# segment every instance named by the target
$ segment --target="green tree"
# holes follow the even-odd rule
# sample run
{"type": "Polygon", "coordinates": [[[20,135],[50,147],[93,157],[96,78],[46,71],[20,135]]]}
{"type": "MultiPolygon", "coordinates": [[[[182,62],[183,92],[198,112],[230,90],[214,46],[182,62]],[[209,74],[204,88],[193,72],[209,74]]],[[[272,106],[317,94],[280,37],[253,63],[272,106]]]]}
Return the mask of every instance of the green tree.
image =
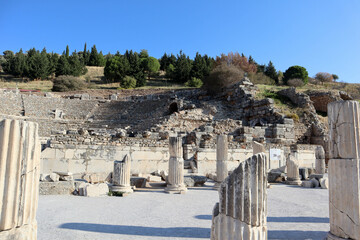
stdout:
{"type": "Polygon", "coordinates": [[[124,55],[127,59],[129,63],[130,67],[130,68],[127,74],[126,75],[134,77],[137,81],[136,80],[137,87],[140,87],[145,85],[146,84],[146,80],[143,65],[141,64],[141,60],[138,53],[131,50],[129,51],[127,50],[124,55]]]}
{"type": "Polygon", "coordinates": [[[67,58],[68,58],[70,54],[69,48],[68,44],[66,47],[66,51],[65,54],[67,58]]]}
{"type": "Polygon", "coordinates": [[[270,60],[267,66],[266,66],[264,74],[274,80],[276,83],[277,85],[279,82],[278,75],[276,70],[272,62],[270,60]]]}
{"type": "Polygon", "coordinates": [[[26,57],[21,48],[20,51],[17,53],[10,59],[9,64],[10,64],[9,67],[10,71],[9,73],[17,77],[22,77],[26,75],[27,71],[27,66],[26,57]]]}
{"type": "Polygon", "coordinates": [[[208,66],[207,67],[207,63],[204,57],[203,57],[197,52],[192,65],[191,76],[195,78],[200,79],[200,80],[204,78],[206,74],[208,66]]]}
{"type": "Polygon", "coordinates": [[[68,59],[68,63],[70,66],[70,74],[67,75],[70,75],[75,76],[79,76],[85,74],[87,71],[87,69],[82,61],[80,61],[80,59],[78,55],[75,50],[72,54],[68,59]]]}
{"type": "Polygon", "coordinates": [[[126,75],[129,71],[130,67],[130,65],[126,57],[122,56],[115,56],[112,58],[107,60],[106,65],[104,69],[104,74],[107,80],[111,82],[121,82],[126,75]]]}
{"type": "Polygon", "coordinates": [[[308,73],[306,69],[305,68],[301,66],[296,65],[290,67],[285,71],[283,80],[286,85],[287,83],[287,81],[291,79],[302,79],[302,80],[306,85],[308,82],[308,73]]]}
{"type": "Polygon", "coordinates": [[[334,82],[338,80],[339,79],[338,75],[334,74],[332,74],[332,77],[334,82]]]}
{"type": "Polygon", "coordinates": [[[100,65],[104,63],[100,56],[100,55],[97,50],[95,45],[93,45],[89,58],[88,66],[101,66],[103,65],[100,65]]]}
{"type": "Polygon", "coordinates": [[[158,60],[157,59],[153,57],[149,57],[147,60],[147,69],[149,76],[158,72],[160,68],[160,64],[158,60]]]}
{"type": "Polygon", "coordinates": [[[49,60],[47,56],[46,49],[44,48],[41,53],[34,48],[30,49],[27,53],[27,74],[26,72],[27,77],[31,78],[32,79],[44,79],[48,77],[49,64],[50,64],[49,60]]]}
{"type": "Polygon", "coordinates": [[[123,80],[122,80],[120,85],[122,85],[120,86],[126,89],[133,88],[137,87],[136,86],[136,79],[132,77],[128,76],[125,76],[123,80]]]}
{"type": "Polygon", "coordinates": [[[71,67],[69,63],[68,58],[64,54],[60,56],[57,62],[57,65],[55,73],[56,76],[67,75],[71,75],[72,71],[71,72],[71,67]]]}
{"type": "Polygon", "coordinates": [[[191,79],[191,73],[192,65],[191,61],[188,56],[186,56],[181,50],[177,57],[177,60],[175,64],[174,74],[173,75],[175,81],[182,83],[184,83],[191,79]]]}

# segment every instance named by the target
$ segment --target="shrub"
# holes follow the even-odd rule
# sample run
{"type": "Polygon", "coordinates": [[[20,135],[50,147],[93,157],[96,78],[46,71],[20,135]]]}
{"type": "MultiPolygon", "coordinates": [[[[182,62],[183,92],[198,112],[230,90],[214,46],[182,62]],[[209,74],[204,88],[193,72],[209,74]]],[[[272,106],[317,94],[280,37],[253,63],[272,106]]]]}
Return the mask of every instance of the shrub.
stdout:
{"type": "Polygon", "coordinates": [[[285,71],[283,80],[286,85],[288,81],[288,80],[298,78],[303,80],[304,84],[307,84],[308,82],[308,74],[307,70],[303,67],[299,66],[295,65],[297,66],[292,66],[290,67],[285,71]]]}
{"type": "Polygon", "coordinates": [[[291,118],[295,121],[293,122],[299,122],[300,118],[299,117],[296,113],[287,113],[286,116],[287,118],[291,118]]]}
{"type": "Polygon", "coordinates": [[[223,88],[234,84],[240,81],[244,76],[244,71],[241,70],[233,65],[221,64],[213,69],[208,77],[205,78],[204,83],[204,87],[208,92],[210,94],[215,94],[221,92],[223,88]]]}
{"type": "Polygon", "coordinates": [[[295,87],[299,87],[304,86],[304,83],[302,79],[295,78],[297,79],[292,79],[288,80],[287,85],[290,86],[295,87]]]}
{"type": "Polygon", "coordinates": [[[333,76],[329,73],[324,72],[320,72],[315,75],[315,79],[316,79],[322,83],[323,84],[325,82],[332,82],[333,80],[333,76]]]}
{"type": "Polygon", "coordinates": [[[203,84],[204,83],[200,80],[202,79],[200,79],[193,77],[185,83],[185,86],[189,87],[193,87],[200,88],[203,84]]]}
{"type": "Polygon", "coordinates": [[[84,89],[86,86],[83,80],[80,79],[80,78],[68,75],[61,75],[63,76],[58,76],[58,77],[54,79],[52,91],[63,92],[69,91],[80,90],[84,89]]]}
{"type": "Polygon", "coordinates": [[[253,84],[273,85],[277,84],[276,83],[275,80],[274,80],[267,76],[263,73],[261,72],[257,72],[259,73],[250,73],[249,72],[248,77],[253,84]]]}
{"type": "Polygon", "coordinates": [[[136,79],[132,77],[128,76],[125,76],[121,83],[121,87],[126,88],[124,89],[135,88],[136,86],[136,79]]]}

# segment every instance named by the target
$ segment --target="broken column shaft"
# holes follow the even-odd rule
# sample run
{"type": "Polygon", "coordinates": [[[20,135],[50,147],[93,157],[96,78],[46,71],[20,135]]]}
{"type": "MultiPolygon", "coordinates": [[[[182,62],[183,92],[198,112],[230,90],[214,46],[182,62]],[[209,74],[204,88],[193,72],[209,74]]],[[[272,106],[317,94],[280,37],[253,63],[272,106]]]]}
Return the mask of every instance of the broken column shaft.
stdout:
{"type": "Polygon", "coordinates": [[[170,153],[169,165],[168,184],[166,188],[165,187],[165,192],[170,193],[184,193],[188,190],[187,189],[184,183],[184,161],[183,157],[182,138],[180,137],[170,137],[169,140],[169,155],[170,153]]]}
{"type": "Polygon", "coordinates": [[[330,148],[329,173],[329,207],[330,229],[328,236],[329,240],[349,239],[360,240],[360,195],[359,191],[360,183],[359,173],[360,167],[360,112],[359,103],[355,101],[340,101],[338,102],[333,102],[328,105],[328,116],[329,126],[330,148]]]}
{"type": "Polygon", "coordinates": [[[218,135],[216,141],[216,182],[214,188],[218,189],[221,182],[223,182],[228,175],[227,163],[228,157],[228,140],[227,135],[218,135]]]}
{"type": "Polygon", "coordinates": [[[113,183],[111,190],[114,192],[128,193],[132,193],[133,191],[130,185],[130,180],[131,174],[130,176],[131,165],[131,161],[129,155],[127,154],[122,161],[114,161],[113,183]]]}
{"type": "Polygon", "coordinates": [[[25,240],[37,240],[37,230],[36,213],[38,204],[39,186],[40,150],[40,145],[38,137],[38,124],[30,122],[6,119],[0,122],[0,207],[0,239],[25,240]]]}

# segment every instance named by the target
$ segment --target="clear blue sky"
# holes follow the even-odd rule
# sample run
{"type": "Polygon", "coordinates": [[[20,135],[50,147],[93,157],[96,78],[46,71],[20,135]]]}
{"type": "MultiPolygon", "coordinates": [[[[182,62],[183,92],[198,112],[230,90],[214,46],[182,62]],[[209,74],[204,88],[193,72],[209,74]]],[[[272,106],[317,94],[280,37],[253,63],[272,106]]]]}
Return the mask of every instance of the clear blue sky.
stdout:
{"type": "Polygon", "coordinates": [[[267,63],[270,59],[278,70],[285,71],[289,66],[298,65],[306,67],[311,77],[318,72],[323,71],[339,75],[341,81],[360,83],[360,0],[354,0],[228,0],[183,0],[179,1],[165,0],[118,0],[114,1],[106,0],[101,1],[63,0],[59,1],[45,0],[41,1],[35,0],[0,0],[0,52],[7,50],[17,51],[21,48],[27,50],[33,47],[40,49],[46,47],[48,51],[61,53],[68,44],[71,51],[83,49],[84,43],[87,42],[88,48],[94,44],[105,53],[114,53],[118,50],[122,53],[127,49],[139,50],[147,49],[152,56],[159,58],[164,52],[177,54],[181,49],[192,58],[197,51],[214,57],[219,54],[234,51],[250,55],[259,63],[267,63]]]}

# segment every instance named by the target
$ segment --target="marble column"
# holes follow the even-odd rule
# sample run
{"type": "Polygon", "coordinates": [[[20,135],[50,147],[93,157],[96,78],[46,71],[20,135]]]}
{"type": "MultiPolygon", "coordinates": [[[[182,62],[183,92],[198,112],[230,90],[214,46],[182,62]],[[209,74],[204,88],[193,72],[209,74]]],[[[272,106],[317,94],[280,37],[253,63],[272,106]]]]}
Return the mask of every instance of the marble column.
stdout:
{"type": "Polygon", "coordinates": [[[7,119],[0,121],[0,215],[0,239],[25,240],[37,240],[37,230],[36,213],[38,205],[39,185],[40,152],[41,148],[38,136],[38,124],[36,123],[7,119]]]}
{"type": "Polygon", "coordinates": [[[111,187],[111,191],[115,192],[128,193],[132,193],[133,191],[130,184],[130,180],[131,174],[130,175],[131,165],[131,161],[129,155],[127,154],[122,161],[114,161],[114,165],[113,178],[112,180],[113,184],[111,187]]]}
{"type": "Polygon", "coordinates": [[[216,144],[216,181],[214,187],[215,189],[219,189],[221,182],[223,182],[228,175],[227,163],[228,159],[228,139],[227,135],[217,135],[216,144]]]}
{"type": "Polygon", "coordinates": [[[183,157],[182,138],[180,137],[170,137],[169,140],[169,155],[170,153],[169,165],[168,184],[166,188],[165,187],[165,192],[170,193],[184,193],[188,190],[187,189],[184,183],[184,161],[183,157]]]}
{"type": "Polygon", "coordinates": [[[267,195],[266,191],[267,185],[267,173],[266,175],[267,164],[266,155],[261,152],[244,161],[221,183],[219,191],[219,203],[216,204],[213,210],[211,234],[211,240],[267,240],[267,195]]]}
{"type": "Polygon", "coordinates": [[[325,152],[323,147],[321,146],[317,146],[315,152],[316,159],[315,166],[315,170],[316,174],[325,174],[325,167],[326,169],[325,162],[325,152]]]}
{"type": "Polygon", "coordinates": [[[287,173],[287,179],[286,184],[293,185],[301,185],[302,182],[300,177],[299,170],[299,166],[298,153],[296,152],[291,152],[288,156],[286,161],[287,173]]]}
{"type": "Polygon", "coordinates": [[[329,240],[349,239],[360,240],[360,196],[359,192],[360,182],[359,174],[360,168],[359,164],[360,158],[360,110],[359,103],[355,101],[339,101],[328,104],[329,138],[330,136],[330,158],[328,166],[329,174],[329,207],[330,229],[328,236],[329,240]]]}

